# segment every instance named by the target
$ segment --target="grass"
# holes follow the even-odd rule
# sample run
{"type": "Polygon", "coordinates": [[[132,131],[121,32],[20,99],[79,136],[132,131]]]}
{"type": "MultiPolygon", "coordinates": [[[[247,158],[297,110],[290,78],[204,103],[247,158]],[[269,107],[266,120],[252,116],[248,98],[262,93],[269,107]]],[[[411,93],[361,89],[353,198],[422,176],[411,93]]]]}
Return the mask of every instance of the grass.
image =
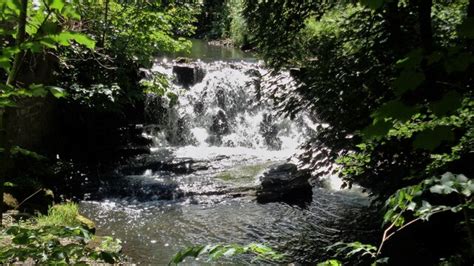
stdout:
{"type": "Polygon", "coordinates": [[[41,215],[36,218],[36,221],[39,226],[80,226],[81,222],[77,218],[79,214],[79,209],[78,205],[74,203],[69,202],[61,204],[52,206],[48,211],[48,215],[41,215]]]}

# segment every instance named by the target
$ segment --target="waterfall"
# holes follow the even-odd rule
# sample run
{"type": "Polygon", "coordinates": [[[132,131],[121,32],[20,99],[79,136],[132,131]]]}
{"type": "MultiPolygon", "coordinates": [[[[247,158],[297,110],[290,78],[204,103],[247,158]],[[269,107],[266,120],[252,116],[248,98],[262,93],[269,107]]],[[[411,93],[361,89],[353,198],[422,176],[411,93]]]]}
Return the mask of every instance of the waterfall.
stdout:
{"type": "Polygon", "coordinates": [[[214,147],[241,148],[255,150],[279,151],[287,155],[294,153],[305,138],[313,130],[308,118],[304,115],[300,115],[294,120],[280,117],[272,108],[273,104],[270,98],[264,95],[261,85],[269,74],[267,70],[257,63],[233,62],[224,62],[220,61],[209,63],[198,62],[185,65],[174,64],[160,61],[153,67],[152,73],[166,76],[172,83],[170,91],[179,97],[177,104],[171,106],[166,96],[157,96],[149,93],[146,103],[148,122],[153,125],[149,131],[149,137],[154,140],[155,147],[173,146],[178,147],[190,146],[199,147],[214,147]]]}

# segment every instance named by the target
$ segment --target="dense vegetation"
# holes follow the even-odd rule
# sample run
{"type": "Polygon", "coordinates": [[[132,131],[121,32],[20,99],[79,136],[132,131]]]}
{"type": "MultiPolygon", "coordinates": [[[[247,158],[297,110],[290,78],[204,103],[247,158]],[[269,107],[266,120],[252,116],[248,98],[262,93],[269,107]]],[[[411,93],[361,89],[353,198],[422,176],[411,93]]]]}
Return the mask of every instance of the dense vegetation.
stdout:
{"type": "MultiPolygon", "coordinates": [[[[451,244],[454,249],[446,249],[436,255],[443,258],[451,257],[458,263],[468,263],[473,257],[473,244],[471,219],[472,203],[472,182],[462,175],[453,179],[450,172],[472,177],[473,97],[473,37],[474,1],[379,1],[329,3],[322,1],[246,1],[244,14],[259,51],[274,69],[295,68],[292,72],[301,85],[291,92],[283,86],[275,88],[272,93],[282,113],[291,116],[302,110],[310,109],[316,121],[328,126],[320,126],[318,134],[308,142],[301,160],[312,167],[319,176],[333,171],[343,178],[345,187],[360,184],[381,201],[387,200],[385,219],[388,229],[382,242],[386,241],[386,234],[402,229],[410,219],[424,220],[441,209],[455,206],[452,216],[445,216],[444,225],[435,229],[450,231],[454,226],[463,232],[451,244]],[[333,163],[338,163],[337,169],[331,168],[333,163]],[[434,181],[437,185],[429,188],[434,181]]],[[[381,258],[380,249],[372,256],[375,260],[381,258]]]]}
{"type": "MultiPolygon", "coordinates": [[[[63,172],[71,162],[52,157],[62,145],[67,145],[73,151],[66,155],[71,158],[85,147],[94,147],[87,138],[95,128],[113,129],[126,124],[128,119],[137,119],[130,110],[139,109],[144,96],[140,68],[150,68],[154,57],[160,53],[188,50],[191,43],[183,38],[193,34],[196,9],[179,1],[153,2],[127,2],[110,0],[102,1],[75,1],[53,0],[49,1],[1,0],[0,5],[0,80],[0,175],[2,184],[1,195],[6,190],[7,208],[28,212],[43,211],[54,201],[63,200],[67,174],[63,172]],[[59,106],[53,116],[63,121],[59,135],[67,136],[70,140],[54,137],[33,152],[18,144],[12,130],[15,126],[16,111],[36,102],[43,102],[48,106],[59,106]],[[53,102],[51,98],[60,98],[53,102]]],[[[89,246],[95,238],[80,225],[65,219],[61,213],[58,217],[53,207],[49,217],[40,217],[25,224],[6,224],[11,227],[2,231],[2,246],[0,258],[2,263],[22,262],[35,263],[75,263],[95,261],[113,262],[120,259],[116,250],[108,252],[100,249],[101,241],[96,243],[97,248],[89,246]],[[52,221],[56,217],[59,221],[45,225],[44,221],[52,221]]],[[[86,150],[85,159],[95,161],[95,156],[86,156],[94,150],[86,150]]],[[[105,238],[102,245],[113,244],[115,240],[105,238]]]]}

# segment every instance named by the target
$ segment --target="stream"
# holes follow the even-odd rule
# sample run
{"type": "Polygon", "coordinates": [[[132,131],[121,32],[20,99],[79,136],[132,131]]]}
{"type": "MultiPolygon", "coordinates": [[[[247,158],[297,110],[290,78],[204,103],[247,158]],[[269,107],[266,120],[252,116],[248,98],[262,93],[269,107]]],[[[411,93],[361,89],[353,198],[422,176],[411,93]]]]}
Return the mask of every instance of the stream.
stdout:
{"type": "MultiPolygon", "coordinates": [[[[172,97],[148,95],[145,106],[147,124],[135,126],[138,135],[153,144],[146,146],[147,152],[134,156],[114,171],[115,178],[105,182],[93,192],[87,194],[80,205],[81,211],[96,222],[98,235],[113,235],[123,241],[123,252],[132,258],[133,262],[156,265],[167,265],[171,257],[182,248],[198,244],[236,243],[241,244],[264,243],[288,254],[288,260],[305,264],[315,262],[326,257],[325,247],[337,241],[363,239],[372,234],[369,211],[369,198],[357,191],[338,190],[339,180],[329,176],[324,187],[313,186],[312,201],[303,206],[279,202],[260,204],[255,199],[255,189],[259,184],[259,176],[273,165],[289,162],[297,163],[293,155],[299,152],[298,147],[316,129],[313,121],[303,114],[291,120],[278,116],[272,109],[272,102],[265,94],[264,88],[270,83],[268,73],[252,55],[233,48],[221,47],[212,47],[201,41],[194,41],[193,52],[186,57],[201,59],[191,64],[176,65],[171,59],[160,57],[153,68],[147,72],[150,79],[159,74],[174,79],[171,92],[178,96],[177,100],[172,97]]],[[[224,264],[249,264],[252,258],[247,256],[238,256],[218,262],[224,264]]],[[[188,259],[186,264],[201,265],[201,260],[188,259]]]]}

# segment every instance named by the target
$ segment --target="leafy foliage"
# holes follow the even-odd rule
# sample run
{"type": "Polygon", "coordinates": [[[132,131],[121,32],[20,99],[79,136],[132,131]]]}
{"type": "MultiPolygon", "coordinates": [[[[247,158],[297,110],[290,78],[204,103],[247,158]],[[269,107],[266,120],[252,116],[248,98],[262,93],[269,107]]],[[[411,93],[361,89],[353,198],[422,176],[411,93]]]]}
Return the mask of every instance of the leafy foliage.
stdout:
{"type": "MultiPolygon", "coordinates": [[[[390,198],[398,209],[390,209],[387,216],[392,224],[390,230],[399,230],[408,224],[403,220],[413,218],[422,220],[437,212],[465,210],[470,199],[453,207],[451,198],[432,195],[437,201],[420,198],[416,193],[427,194],[425,187],[435,187],[434,191],[452,191],[451,183],[459,193],[462,181],[435,181],[432,177],[448,172],[464,172],[468,180],[472,174],[473,105],[472,101],[473,71],[472,35],[470,30],[474,9],[474,1],[361,1],[343,2],[307,1],[245,1],[245,17],[260,52],[267,64],[277,70],[290,68],[295,82],[288,84],[273,84],[269,91],[281,113],[292,117],[301,111],[310,112],[314,121],[320,125],[316,136],[303,146],[304,152],[300,157],[302,162],[315,170],[314,175],[339,174],[345,182],[344,187],[355,183],[363,186],[381,202],[390,198]]],[[[474,256],[465,251],[464,256],[474,256]]],[[[465,200],[465,194],[457,195],[465,200]]]]}
{"type": "MultiPolygon", "coordinates": [[[[28,262],[54,264],[86,264],[91,261],[99,262],[112,263],[120,261],[121,257],[117,250],[107,249],[112,246],[118,247],[109,243],[113,240],[107,238],[98,246],[93,248],[86,246],[95,239],[87,230],[80,227],[48,226],[37,227],[33,226],[18,225],[14,225],[2,230],[0,237],[2,242],[11,241],[11,244],[0,247],[0,263],[28,262]]],[[[120,244],[115,239],[115,244],[120,244]]]]}
{"type": "Polygon", "coordinates": [[[256,255],[258,259],[263,259],[275,261],[279,261],[283,259],[283,255],[278,253],[269,247],[261,244],[252,243],[244,246],[235,244],[225,245],[220,244],[216,245],[201,245],[197,246],[189,247],[178,252],[171,260],[170,264],[177,264],[183,262],[188,257],[194,257],[196,258],[204,254],[208,254],[208,261],[214,261],[219,259],[223,257],[229,257],[248,253],[256,255]]]}
{"type": "Polygon", "coordinates": [[[474,192],[474,183],[461,174],[458,175],[447,172],[439,178],[433,178],[425,180],[419,184],[403,188],[399,190],[387,200],[386,204],[387,210],[384,217],[385,223],[392,223],[397,227],[403,226],[406,222],[404,216],[404,212],[411,212],[413,217],[426,221],[434,214],[442,212],[449,211],[456,213],[465,209],[470,209],[474,208],[474,204],[472,201],[472,195],[474,192]],[[430,194],[446,195],[455,194],[464,199],[456,205],[452,206],[431,204],[426,199],[426,194],[430,194]]]}
{"type": "Polygon", "coordinates": [[[88,228],[82,227],[81,222],[77,218],[79,214],[77,205],[73,203],[64,203],[66,204],[56,205],[50,208],[47,215],[41,215],[33,219],[10,225],[0,231],[0,241],[2,244],[0,248],[0,260],[1,264],[18,263],[59,264],[88,264],[92,262],[98,263],[102,262],[109,263],[116,263],[125,259],[120,253],[121,247],[121,241],[110,237],[102,237],[94,236],[88,228]]]}

